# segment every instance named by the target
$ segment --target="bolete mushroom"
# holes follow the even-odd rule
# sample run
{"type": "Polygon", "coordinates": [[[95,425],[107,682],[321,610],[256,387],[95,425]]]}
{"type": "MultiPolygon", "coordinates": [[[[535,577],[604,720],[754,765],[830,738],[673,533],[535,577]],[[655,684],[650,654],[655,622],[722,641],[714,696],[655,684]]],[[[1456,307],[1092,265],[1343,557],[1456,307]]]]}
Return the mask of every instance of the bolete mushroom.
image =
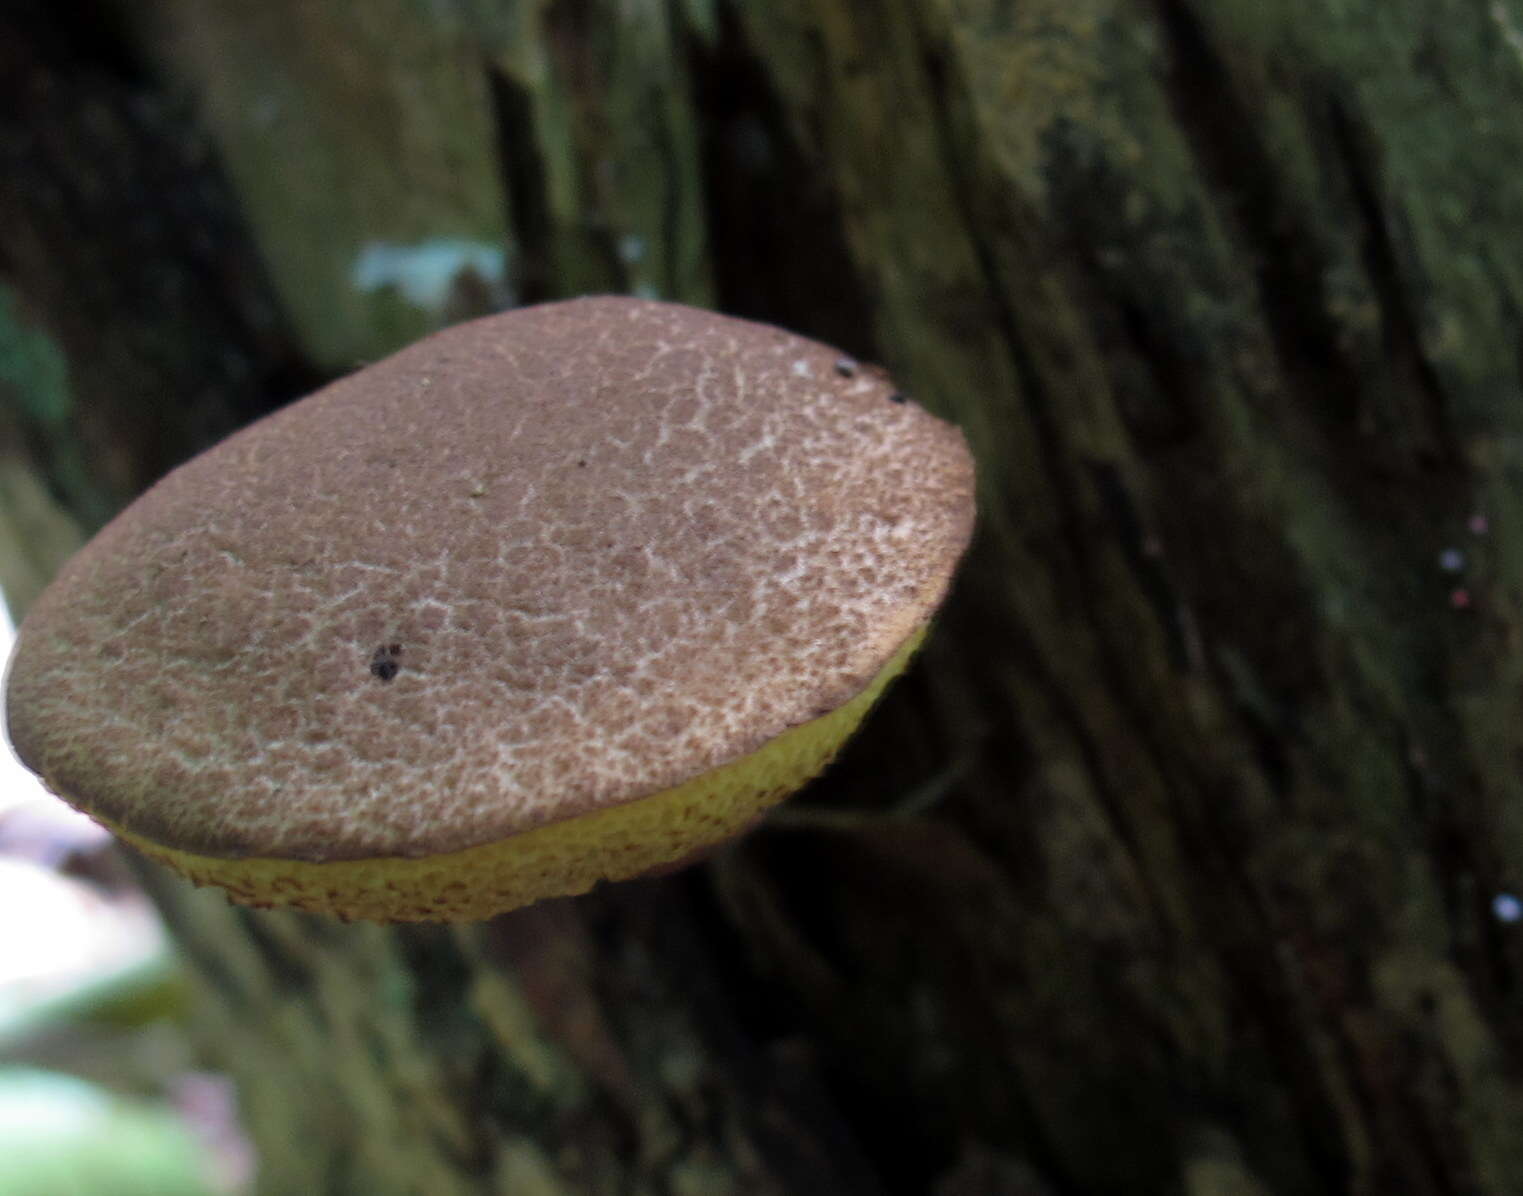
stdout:
{"type": "Polygon", "coordinates": [[[468,920],[667,866],[735,834],[822,768],[919,643],[971,533],[972,465],[960,432],[901,397],[882,373],[784,331],[666,303],[596,297],[519,310],[443,330],[256,423],[162,478],[71,560],[23,621],[8,680],[10,734],[20,756],[52,789],[148,855],[243,902],[382,920],[468,920]]]}

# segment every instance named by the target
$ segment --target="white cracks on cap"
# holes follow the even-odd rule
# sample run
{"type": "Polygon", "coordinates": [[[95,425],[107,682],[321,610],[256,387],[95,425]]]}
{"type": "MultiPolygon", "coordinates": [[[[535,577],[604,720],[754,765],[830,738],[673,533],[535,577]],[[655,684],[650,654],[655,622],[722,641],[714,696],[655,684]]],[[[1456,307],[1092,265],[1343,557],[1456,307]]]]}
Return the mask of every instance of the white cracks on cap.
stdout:
{"type": "Polygon", "coordinates": [[[884,370],[776,329],[670,305],[607,297],[522,309],[451,328],[307,397],[173,472],[100,535],[32,611],[31,649],[11,676],[18,743],[79,802],[126,831],[175,851],[317,861],[440,855],[478,847],[682,786],[853,700],[930,618],[972,530],[972,462],[959,432],[902,398],[884,370]],[[65,640],[110,653],[109,666],[82,673],[65,640]]]}

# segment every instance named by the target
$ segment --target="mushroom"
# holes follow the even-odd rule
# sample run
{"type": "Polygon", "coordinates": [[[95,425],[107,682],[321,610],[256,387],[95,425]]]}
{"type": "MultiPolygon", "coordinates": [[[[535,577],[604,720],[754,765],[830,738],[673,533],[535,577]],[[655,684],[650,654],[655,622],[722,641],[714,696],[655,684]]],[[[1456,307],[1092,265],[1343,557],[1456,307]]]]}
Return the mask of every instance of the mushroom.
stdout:
{"type": "Polygon", "coordinates": [[[443,330],[254,424],[165,476],[72,558],[23,621],[8,678],[9,733],[20,756],[56,792],[146,854],[243,902],[382,920],[469,920],[672,865],[738,833],[824,767],[920,641],[972,531],[972,464],[960,432],[903,399],[880,370],[839,370],[840,352],[773,328],[670,304],[602,296],[522,309],[443,330]]]}

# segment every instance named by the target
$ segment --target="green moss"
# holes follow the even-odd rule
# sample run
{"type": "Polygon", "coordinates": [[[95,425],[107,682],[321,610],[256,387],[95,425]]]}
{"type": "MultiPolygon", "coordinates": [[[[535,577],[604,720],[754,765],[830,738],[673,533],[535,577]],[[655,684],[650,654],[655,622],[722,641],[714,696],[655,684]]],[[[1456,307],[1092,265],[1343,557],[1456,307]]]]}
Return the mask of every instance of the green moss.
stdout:
{"type": "Polygon", "coordinates": [[[0,282],[0,385],[13,399],[26,417],[55,428],[65,421],[72,407],[66,357],[55,341],[44,332],[26,323],[21,313],[18,298],[10,288],[0,282]]]}
{"type": "Polygon", "coordinates": [[[485,70],[460,18],[447,7],[400,0],[317,6],[286,0],[251,10],[230,0],[181,0],[164,6],[172,12],[161,44],[167,62],[202,99],[203,109],[284,305],[314,360],[336,372],[378,357],[473,309],[446,311],[408,302],[391,289],[355,286],[355,268],[370,245],[416,246],[440,239],[505,246],[507,234],[485,70]]]}

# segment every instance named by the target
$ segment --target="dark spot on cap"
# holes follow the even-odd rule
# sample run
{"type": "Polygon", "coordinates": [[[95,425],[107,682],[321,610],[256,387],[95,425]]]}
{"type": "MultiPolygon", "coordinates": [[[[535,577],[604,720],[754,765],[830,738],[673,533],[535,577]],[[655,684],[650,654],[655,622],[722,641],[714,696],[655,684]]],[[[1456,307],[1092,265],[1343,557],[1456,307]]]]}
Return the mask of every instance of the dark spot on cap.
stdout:
{"type": "Polygon", "coordinates": [[[834,367],[838,375],[846,378],[850,378],[856,375],[858,367],[856,362],[852,359],[843,357],[837,360],[834,367]]]}
{"type": "Polygon", "coordinates": [[[392,681],[400,670],[401,666],[397,658],[403,652],[400,643],[388,643],[378,647],[372,657],[369,666],[371,674],[384,682],[392,681]]]}
{"type": "Polygon", "coordinates": [[[587,463],[585,459],[578,459],[576,463],[578,468],[582,468],[586,467],[587,463]]]}
{"type": "Polygon", "coordinates": [[[908,402],[908,397],[905,393],[898,391],[892,391],[888,397],[891,402],[902,404],[908,402]]]}

